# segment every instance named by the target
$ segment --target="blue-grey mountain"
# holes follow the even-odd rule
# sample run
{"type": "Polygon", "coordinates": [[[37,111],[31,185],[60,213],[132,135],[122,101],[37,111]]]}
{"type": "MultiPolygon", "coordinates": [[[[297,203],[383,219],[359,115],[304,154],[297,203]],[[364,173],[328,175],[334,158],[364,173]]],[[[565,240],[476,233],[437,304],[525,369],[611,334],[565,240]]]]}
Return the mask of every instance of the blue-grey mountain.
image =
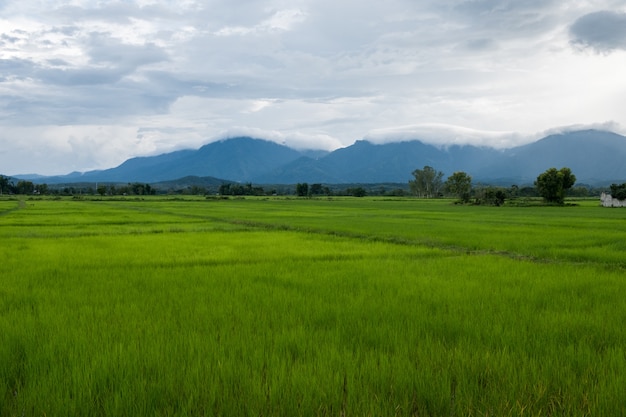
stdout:
{"type": "Polygon", "coordinates": [[[352,145],[329,153],[319,152],[302,152],[265,140],[249,138],[234,138],[208,144],[197,150],[183,150],[156,156],[132,158],[115,168],[39,179],[40,182],[58,183],[65,182],[155,182],[178,179],[186,176],[213,177],[231,181],[261,184],[291,184],[301,182],[334,184],[345,183],[404,183],[411,179],[411,171],[429,165],[449,176],[456,171],[466,171],[477,182],[506,185],[517,184],[531,184],[540,173],[551,167],[570,167],[580,183],[600,185],[626,181],[626,137],[611,132],[592,130],[586,130],[548,136],[534,143],[505,150],[472,146],[450,146],[446,147],[430,145],[419,139],[397,143],[375,144],[365,141],[358,141],[352,145]]]}

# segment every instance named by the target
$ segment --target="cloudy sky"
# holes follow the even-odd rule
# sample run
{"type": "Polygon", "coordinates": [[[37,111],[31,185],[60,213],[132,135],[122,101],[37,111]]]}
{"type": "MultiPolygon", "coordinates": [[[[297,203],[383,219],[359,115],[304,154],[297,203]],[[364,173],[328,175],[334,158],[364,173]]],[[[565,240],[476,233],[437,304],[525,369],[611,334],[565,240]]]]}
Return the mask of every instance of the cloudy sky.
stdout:
{"type": "Polygon", "coordinates": [[[378,142],[416,138],[435,143],[471,143],[505,147],[534,140],[546,132],[590,126],[626,133],[626,0],[227,0],[116,1],[0,0],[0,174],[36,173],[57,174],[116,166],[131,156],[156,154],[183,148],[195,148],[218,139],[244,134],[276,141],[293,147],[334,149],[364,138],[378,142]]]}

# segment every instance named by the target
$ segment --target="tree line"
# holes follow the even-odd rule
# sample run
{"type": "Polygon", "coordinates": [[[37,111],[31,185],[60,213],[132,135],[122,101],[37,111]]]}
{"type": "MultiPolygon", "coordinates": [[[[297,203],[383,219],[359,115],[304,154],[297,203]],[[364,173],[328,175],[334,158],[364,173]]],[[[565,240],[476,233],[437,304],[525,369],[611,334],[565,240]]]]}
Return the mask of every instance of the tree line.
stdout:
{"type": "MultiPolygon", "coordinates": [[[[428,165],[423,168],[412,171],[413,179],[404,187],[398,184],[391,184],[392,188],[388,188],[389,184],[329,185],[318,183],[309,184],[305,182],[289,185],[276,185],[266,189],[260,186],[251,184],[227,183],[218,186],[190,185],[166,189],[154,187],[146,183],[109,184],[54,186],[39,184],[26,180],[15,181],[9,177],[0,175],[0,194],[45,195],[92,195],[111,196],[169,194],[243,196],[292,195],[302,197],[333,196],[348,196],[361,197],[369,195],[398,197],[412,195],[423,198],[434,198],[446,196],[458,197],[459,202],[501,206],[507,200],[522,197],[543,197],[546,202],[552,204],[563,204],[566,195],[583,197],[588,195],[589,189],[583,186],[573,187],[576,178],[569,168],[551,168],[538,176],[532,187],[528,186],[519,187],[514,184],[508,188],[478,184],[473,184],[471,175],[459,170],[444,180],[444,173],[428,165]]],[[[621,200],[626,199],[626,184],[611,184],[611,196],[621,200]]],[[[599,193],[606,190],[593,189],[591,192],[599,193]]]]}
{"type": "MultiPolygon", "coordinates": [[[[508,189],[489,186],[478,189],[474,189],[472,185],[472,177],[465,172],[461,171],[455,172],[444,181],[444,173],[429,166],[424,166],[423,169],[417,169],[412,172],[414,179],[409,182],[409,187],[414,195],[425,198],[441,197],[445,194],[455,196],[463,203],[469,203],[473,197],[476,204],[502,205],[508,197],[518,197],[519,189],[516,185],[508,189]]],[[[560,169],[550,168],[538,176],[534,183],[537,194],[547,203],[560,205],[564,204],[566,193],[575,185],[576,178],[569,167],[564,167],[560,169]]],[[[626,197],[626,189],[624,192],[626,197]]]]}
{"type": "Polygon", "coordinates": [[[8,177],[0,175],[0,195],[7,194],[49,194],[49,188],[47,184],[36,184],[31,181],[23,180],[19,180],[16,184],[8,177]]]}
{"type": "Polygon", "coordinates": [[[54,188],[45,183],[38,184],[28,180],[20,180],[16,183],[10,178],[0,174],[0,195],[7,194],[36,195],[78,195],[83,194],[94,195],[98,194],[102,196],[107,195],[155,195],[157,190],[149,184],[136,182],[123,185],[105,184],[95,185],[95,187],[87,186],[67,186],[54,188]]]}

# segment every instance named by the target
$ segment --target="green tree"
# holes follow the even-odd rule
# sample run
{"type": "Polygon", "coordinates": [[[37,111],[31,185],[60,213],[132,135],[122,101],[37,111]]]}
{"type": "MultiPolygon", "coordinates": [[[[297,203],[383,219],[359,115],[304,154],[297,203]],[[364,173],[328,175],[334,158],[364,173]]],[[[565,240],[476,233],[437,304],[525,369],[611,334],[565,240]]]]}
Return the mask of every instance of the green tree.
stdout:
{"type": "Polygon", "coordinates": [[[245,194],[245,189],[243,185],[239,184],[232,184],[230,188],[231,192],[231,194],[237,196],[241,196],[245,194]]]}
{"type": "Polygon", "coordinates": [[[16,186],[17,192],[17,194],[33,194],[35,189],[35,186],[33,182],[24,180],[19,180],[16,186]]]}
{"type": "Polygon", "coordinates": [[[191,195],[203,195],[207,193],[207,191],[205,187],[204,186],[196,185],[191,185],[188,189],[188,193],[191,195]]]}
{"type": "Polygon", "coordinates": [[[229,184],[221,184],[219,188],[218,193],[221,195],[230,195],[231,193],[231,185],[229,184]]]}
{"type": "Polygon", "coordinates": [[[610,193],[613,198],[620,200],[625,200],[626,198],[626,183],[624,183],[620,185],[616,184],[612,184],[610,187],[610,193]]]}
{"type": "Polygon", "coordinates": [[[313,195],[318,195],[323,194],[323,188],[321,184],[317,183],[310,185],[310,194],[313,195]]]}
{"type": "Polygon", "coordinates": [[[11,186],[11,182],[10,178],[3,175],[0,175],[0,196],[4,193],[8,193],[10,190],[11,186]]]}
{"type": "Polygon", "coordinates": [[[43,184],[39,184],[35,185],[35,191],[37,194],[44,195],[48,194],[49,190],[48,184],[44,183],[43,184]]]}
{"type": "Polygon", "coordinates": [[[534,184],[537,189],[538,193],[547,203],[558,204],[562,205],[564,202],[566,191],[572,187],[575,183],[576,179],[575,175],[571,172],[570,168],[564,167],[559,170],[555,168],[550,168],[538,176],[534,184]]]}
{"type": "Polygon", "coordinates": [[[486,204],[497,206],[503,205],[506,199],[507,195],[506,190],[502,188],[498,187],[489,187],[484,190],[483,202],[486,204]]]}
{"type": "Polygon", "coordinates": [[[568,195],[574,197],[585,197],[589,196],[589,187],[581,185],[578,186],[574,187],[573,187],[569,190],[568,195]]]}
{"type": "Polygon", "coordinates": [[[462,171],[457,171],[447,178],[445,184],[445,188],[449,193],[457,196],[461,201],[465,203],[469,201],[470,197],[471,190],[472,184],[472,178],[466,173],[462,171]]]}
{"type": "Polygon", "coordinates": [[[348,195],[356,197],[363,197],[367,195],[367,191],[362,187],[356,187],[354,188],[348,188],[346,191],[348,195]]]}
{"type": "Polygon", "coordinates": [[[106,195],[107,189],[106,185],[98,185],[97,188],[97,192],[102,196],[106,195]]]}
{"type": "Polygon", "coordinates": [[[297,196],[304,197],[309,195],[309,188],[308,183],[304,182],[306,183],[298,183],[296,186],[296,192],[297,196]]]}
{"type": "Polygon", "coordinates": [[[411,173],[414,177],[414,180],[409,181],[409,185],[412,192],[416,195],[420,197],[430,198],[435,197],[439,194],[443,185],[442,179],[444,175],[444,173],[429,166],[424,166],[423,170],[417,169],[411,173]]]}
{"type": "Polygon", "coordinates": [[[137,182],[133,183],[128,183],[126,193],[134,195],[152,195],[156,194],[156,189],[153,189],[149,184],[145,184],[137,182]]]}

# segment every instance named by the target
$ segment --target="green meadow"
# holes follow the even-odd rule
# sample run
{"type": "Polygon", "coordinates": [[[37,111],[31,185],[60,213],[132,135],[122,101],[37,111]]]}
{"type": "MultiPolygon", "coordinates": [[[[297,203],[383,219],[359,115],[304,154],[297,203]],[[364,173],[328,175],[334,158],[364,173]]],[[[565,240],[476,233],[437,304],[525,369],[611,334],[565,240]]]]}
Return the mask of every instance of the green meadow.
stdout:
{"type": "Polygon", "coordinates": [[[216,199],[152,197],[144,199],[0,199],[0,416],[626,416],[626,210],[601,208],[598,201],[579,201],[568,207],[488,207],[455,205],[449,200],[362,198],[306,199],[268,198],[216,199]]]}

